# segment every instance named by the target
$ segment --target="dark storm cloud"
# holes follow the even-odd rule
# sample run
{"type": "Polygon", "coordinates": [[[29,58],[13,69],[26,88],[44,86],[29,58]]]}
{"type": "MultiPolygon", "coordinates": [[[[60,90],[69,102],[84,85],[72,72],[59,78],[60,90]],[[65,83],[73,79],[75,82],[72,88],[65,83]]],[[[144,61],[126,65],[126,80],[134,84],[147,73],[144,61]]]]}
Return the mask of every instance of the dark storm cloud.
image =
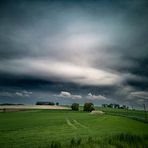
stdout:
{"type": "Polygon", "coordinates": [[[0,4],[0,85],[2,92],[0,96],[3,101],[12,94],[11,99],[17,97],[26,97],[23,91],[32,92],[32,93],[27,99],[31,101],[32,98],[40,96],[42,98],[49,96],[52,98],[56,99],[56,95],[60,95],[61,92],[65,92],[69,93],[71,97],[82,96],[83,102],[88,96],[92,99],[108,98],[112,101],[124,103],[133,102],[135,99],[135,104],[139,104],[138,99],[141,94],[147,94],[148,88],[147,82],[148,80],[148,57],[148,44],[147,40],[148,34],[148,4],[147,0],[133,0],[129,1],[115,0],[86,1],[81,0],[69,1],[54,1],[50,0],[42,1],[31,1],[27,0],[21,1],[1,1],[0,4]],[[7,97],[4,100],[4,93],[7,97]],[[138,93],[138,97],[134,95],[138,93]],[[12,91],[13,93],[8,93],[12,91]]]}

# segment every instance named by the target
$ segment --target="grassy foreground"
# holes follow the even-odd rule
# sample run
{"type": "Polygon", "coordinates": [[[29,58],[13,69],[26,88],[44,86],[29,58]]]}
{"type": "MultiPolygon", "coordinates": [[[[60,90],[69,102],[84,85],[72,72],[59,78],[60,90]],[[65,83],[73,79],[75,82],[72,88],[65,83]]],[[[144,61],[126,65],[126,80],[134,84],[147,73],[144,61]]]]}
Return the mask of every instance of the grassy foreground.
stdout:
{"type": "Polygon", "coordinates": [[[115,147],[132,148],[130,147],[137,148],[144,148],[148,147],[148,124],[143,122],[138,121],[128,118],[119,116],[107,115],[109,114],[103,115],[92,115],[88,113],[82,112],[77,112],[62,110],[27,110],[29,111],[17,112],[12,112],[0,113],[0,147],[12,147],[17,148],[22,147],[50,147],[54,148],[63,147],[82,147],[86,148],[105,147],[109,147],[117,148],[115,147]]]}

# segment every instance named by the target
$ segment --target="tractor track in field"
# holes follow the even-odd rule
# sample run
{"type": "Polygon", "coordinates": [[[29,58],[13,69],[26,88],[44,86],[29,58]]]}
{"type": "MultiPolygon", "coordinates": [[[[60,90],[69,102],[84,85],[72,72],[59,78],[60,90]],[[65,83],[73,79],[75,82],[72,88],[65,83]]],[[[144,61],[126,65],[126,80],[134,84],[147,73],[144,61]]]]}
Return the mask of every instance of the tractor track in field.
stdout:
{"type": "Polygon", "coordinates": [[[67,117],[66,119],[67,125],[68,125],[74,129],[83,128],[88,128],[88,127],[80,123],[76,120],[75,119],[69,120],[67,117]]]}
{"type": "Polygon", "coordinates": [[[83,128],[88,128],[86,126],[80,123],[76,120],[74,120],[72,121],[76,124],[74,125],[77,125],[83,128]]]}
{"type": "Polygon", "coordinates": [[[68,119],[66,119],[67,124],[73,128],[76,129],[78,128],[68,119]]]}

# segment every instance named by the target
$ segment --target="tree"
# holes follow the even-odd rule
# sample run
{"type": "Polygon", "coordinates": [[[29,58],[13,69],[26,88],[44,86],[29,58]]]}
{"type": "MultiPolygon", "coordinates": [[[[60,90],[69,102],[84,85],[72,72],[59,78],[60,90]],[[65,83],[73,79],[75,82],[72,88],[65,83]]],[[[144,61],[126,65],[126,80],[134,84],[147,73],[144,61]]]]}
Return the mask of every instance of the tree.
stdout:
{"type": "Polygon", "coordinates": [[[102,108],[103,106],[104,108],[108,106],[108,104],[102,104],[102,108]]]}
{"type": "Polygon", "coordinates": [[[128,106],[124,105],[123,105],[119,108],[122,109],[128,109],[128,106]]]}
{"type": "Polygon", "coordinates": [[[72,110],[77,111],[79,110],[79,104],[77,103],[73,103],[71,106],[72,110]]]}
{"type": "Polygon", "coordinates": [[[114,108],[115,108],[119,109],[120,107],[120,105],[118,104],[114,104],[114,108]]]}
{"type": "Polygon", "coordinates": [[[114,104],[110,103],[112,104],[108,104],[109,109],[110,108],[113,108],[114,106],[114,104]]]}
{"type": "Polygon", "coordinates": [[[57,107],[59,104],[59,102],[56,102],[57,107]]]}
{"type": "Polygon", "coordinates": [[[89,102],[88,102],[84,104],[84,109],[82,110],[90,112],[94,110],[95,110],[93,103],[89,102]]]}

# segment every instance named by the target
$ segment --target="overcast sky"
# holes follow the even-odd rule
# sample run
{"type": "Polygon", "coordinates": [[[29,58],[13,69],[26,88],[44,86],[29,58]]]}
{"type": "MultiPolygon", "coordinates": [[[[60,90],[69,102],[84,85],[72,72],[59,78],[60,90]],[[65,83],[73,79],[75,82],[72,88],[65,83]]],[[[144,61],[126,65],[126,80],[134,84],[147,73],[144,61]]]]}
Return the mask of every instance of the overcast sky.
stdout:
{"type": "Polygon", "coordinates": [[[129,105],[133,105],[139,107],[144,104],[148,104],[148,0],[89,0],[38,0],[18,0],[10,1],[0,1],[0,103],[35,103],[37,100],[42,101],[57,101],[63,104],[69,104],[73,102],[83,103],[90,100],[96,104],[109,103],[117,103],[129,105]]]}

